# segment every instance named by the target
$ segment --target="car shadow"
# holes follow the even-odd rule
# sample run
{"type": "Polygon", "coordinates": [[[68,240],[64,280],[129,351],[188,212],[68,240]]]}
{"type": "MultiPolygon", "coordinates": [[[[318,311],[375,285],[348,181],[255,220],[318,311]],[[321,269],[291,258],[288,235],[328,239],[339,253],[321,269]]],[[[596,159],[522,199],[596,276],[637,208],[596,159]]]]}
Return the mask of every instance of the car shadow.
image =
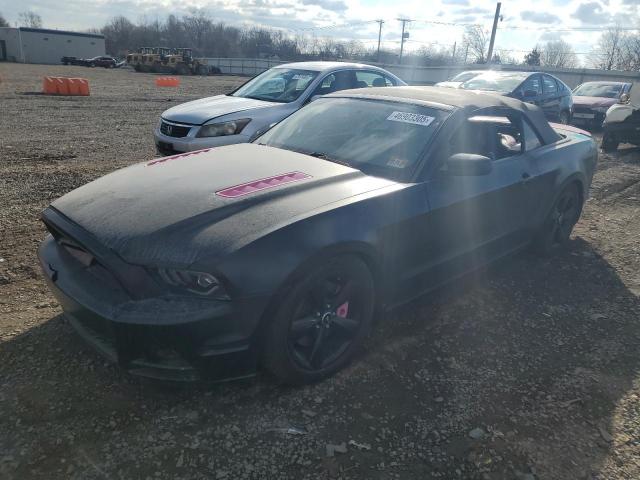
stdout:
{"type": "Polygon", "coordinates": [[[578,237],[564,253],[545,260],[523,253],[393,311],[379,322],[358,359],[344,371],[318,384],[298,388],[280,386],[264,374],[251,381],[175,389],[165,384],[139,381],[104,363],[78,339],[60,315],[0,344],[0,451],[8,460],[0,463],[2,478],[69,478],[60,457],[85,474],[77,478],[138,477],[160,471],[160,478],[174,478],[185,472],[227,472],[231,478],[254,478],[242,466],[269,457],[278,478],[300,478],[312,464],[322,475],[342,472],[342,478],[388,478],[384,472],[391,468],[403,478],[429,477],[506,479],[522,474],[554,479],[587,478],[609,470],[612,452],[638,441],[627,434],[621,412],[629,402],[628,393],[637,377],[640,301],[625,285],[613,267],[578,237]],[[350,446],[349,455],[325,457],[324,444],[357,439],[363,446],[350,446]],[[190,463],[180,460],[188,443],[190,463]]]}

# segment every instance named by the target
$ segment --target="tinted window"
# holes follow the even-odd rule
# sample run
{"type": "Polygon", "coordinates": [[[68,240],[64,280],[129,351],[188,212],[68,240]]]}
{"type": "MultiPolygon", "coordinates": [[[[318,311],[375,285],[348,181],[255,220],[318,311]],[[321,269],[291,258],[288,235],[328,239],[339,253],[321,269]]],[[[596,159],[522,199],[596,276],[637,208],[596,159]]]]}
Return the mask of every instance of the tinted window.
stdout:
{"type": "Polygon", "coordinates": [[[554,79],[546,75],[543,75],[544,92],[547,94],[554,93],[556,93],[558,89],[557,85],[554,79]]]}
{"type": "MultiPolygon", "coordinates": [[[[341,71],[336,72],[325,77],[321,83],[312,94],[312,96],[323,95],[334,92],[349,89],[358,88],[358,82],[356,78],[356,73],[352,70],[341,71]]],[[[365,86],[361,84],[360,87],[365,86]]]]}
{"type": "Polygon", "coordinates": [[[413,170],[434,133],[450,112],[411,104],[350,98],[323,98],[296,112],[258,139],[256,143],[262,143],[276,147],[309,154],[351,166],[367,173],[397,179],[405,178],[407,174],[413,170]]]}
{"type": "Polygon", "coordinates": [[[233,96],[250,98],[262,100],[287,103],[297,99],[319,73],[314,71],[280,68],[274,68],[265,72],[251,80],[232,94],[233,96]]]}
{"type": "Polygon", "coordinates": [[[538,95],[542,95],[542,88],[539,75],[534,75],[526,80],[523,84],[522,89],[523,93],[527,91],[534,91],[538,95]]]}

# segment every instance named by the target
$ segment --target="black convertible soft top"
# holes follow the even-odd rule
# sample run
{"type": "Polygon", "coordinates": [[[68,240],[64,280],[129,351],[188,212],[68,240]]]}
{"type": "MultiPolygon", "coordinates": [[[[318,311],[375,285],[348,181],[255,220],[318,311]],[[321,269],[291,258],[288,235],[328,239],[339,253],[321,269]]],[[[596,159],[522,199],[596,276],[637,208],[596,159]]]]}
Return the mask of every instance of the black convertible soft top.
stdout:
{"type": "Polygon", "coordinates": [[[378,87],[363,89],[346,90],[327,95],[331,97],[344,97],[398,100],[420,103],[430,103],[436,107],[441,106],[472,111],[489,108],[510,108],[526,115],[546,144],[558,141],[560,137],[549,124],[542,111],[539,107],[500,94],[448,88],[423,86],[400,86],[398,87],[378,87]]]}

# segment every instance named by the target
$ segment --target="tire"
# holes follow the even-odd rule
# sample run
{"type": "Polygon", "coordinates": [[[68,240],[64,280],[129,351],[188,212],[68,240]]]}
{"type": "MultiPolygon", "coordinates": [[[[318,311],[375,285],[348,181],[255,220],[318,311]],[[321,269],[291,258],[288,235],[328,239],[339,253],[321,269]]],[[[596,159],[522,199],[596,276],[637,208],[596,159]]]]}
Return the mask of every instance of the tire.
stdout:
{"type": "Polygon", "coordinates": [[[176,74],[179,75],[188,75],[190,72],[189,68],[185,64],[181,63],[176,66],[176,74]]]}
{"type": "Polygon", "coordinates": [[[208,68],[206,66],[202,65],[199,65],[197,69],[197,75],[202,76],[206,76],[208,72],[208,68]]]}
{"type": "Polygon", "coordinates": [[[548,256],[564,248],[568,243],[571,233],[581,214],[583,204],[581,194],[579,188],[576,184],[572,184],[564,188],[564,189],[557,198],[542,227],[534,239],[533,244],[534,251],[543,256],[548,256]]]}
{"type": "Polygon", "coordinates": [[[291,283],[276,307],[274,316],[266,328],[263,355],[263,366],[283,383],[298,385],[314,382],[331,375],[348,364],[361,346],[371,326],[375,304],[374,283],[370,270],[362,260],[352,255],[340,255],[316,264],[291,283]]]}
{"type": "Polygon", "coordinates": [[[565,111],[561,111],[559,115],[559,120],[561,124],[568,125],[570,121],[570,117],[569,112],[565,111]]]}
{"type": "Polygon", "coordinates": [[[617,141],[610,133],[605,133],[602,140],[601,147],[604,153],[612,153],[616,151],[619,145],[619,141],[617,141]]]}

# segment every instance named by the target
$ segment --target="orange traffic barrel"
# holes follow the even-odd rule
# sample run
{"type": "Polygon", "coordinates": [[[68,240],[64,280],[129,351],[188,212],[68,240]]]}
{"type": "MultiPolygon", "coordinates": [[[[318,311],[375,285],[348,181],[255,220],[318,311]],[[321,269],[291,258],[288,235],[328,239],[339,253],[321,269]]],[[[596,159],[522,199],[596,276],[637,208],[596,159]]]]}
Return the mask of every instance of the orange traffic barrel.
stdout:
{"type": "Polygon", "coordinates": [[[45,94],[55,94],[56,90],[54,82],[52,77],[45,76],[44,78],[43,76],[43,88],[42,93],[45,94]]]}
{"type": "Polygon", "coordinates": [[[54,77],[54,81],[56,92],[59,95],[69,95],[69,87],[68,82],[66,78],[58,77],[54,77]]]}
{"type": "Polygon", "coordinates": [[[180,82],[180,79],[176,77],[158,77],[155,82],[157,87],[175,87],[179,86],[180,82]]]}
{"type": "Polygon", "coordinates": [[[88,96],[89,94],[89,85],[87,80],[82,78],[68,78],[69,95],[88,96]]]}
{"type": "Polygon", "coordinates": [[[54,95],[58,95],[89,96],[89,84],[87,80],[82,78],[50,77],[43,77],[43,94],[54,95]]]}

